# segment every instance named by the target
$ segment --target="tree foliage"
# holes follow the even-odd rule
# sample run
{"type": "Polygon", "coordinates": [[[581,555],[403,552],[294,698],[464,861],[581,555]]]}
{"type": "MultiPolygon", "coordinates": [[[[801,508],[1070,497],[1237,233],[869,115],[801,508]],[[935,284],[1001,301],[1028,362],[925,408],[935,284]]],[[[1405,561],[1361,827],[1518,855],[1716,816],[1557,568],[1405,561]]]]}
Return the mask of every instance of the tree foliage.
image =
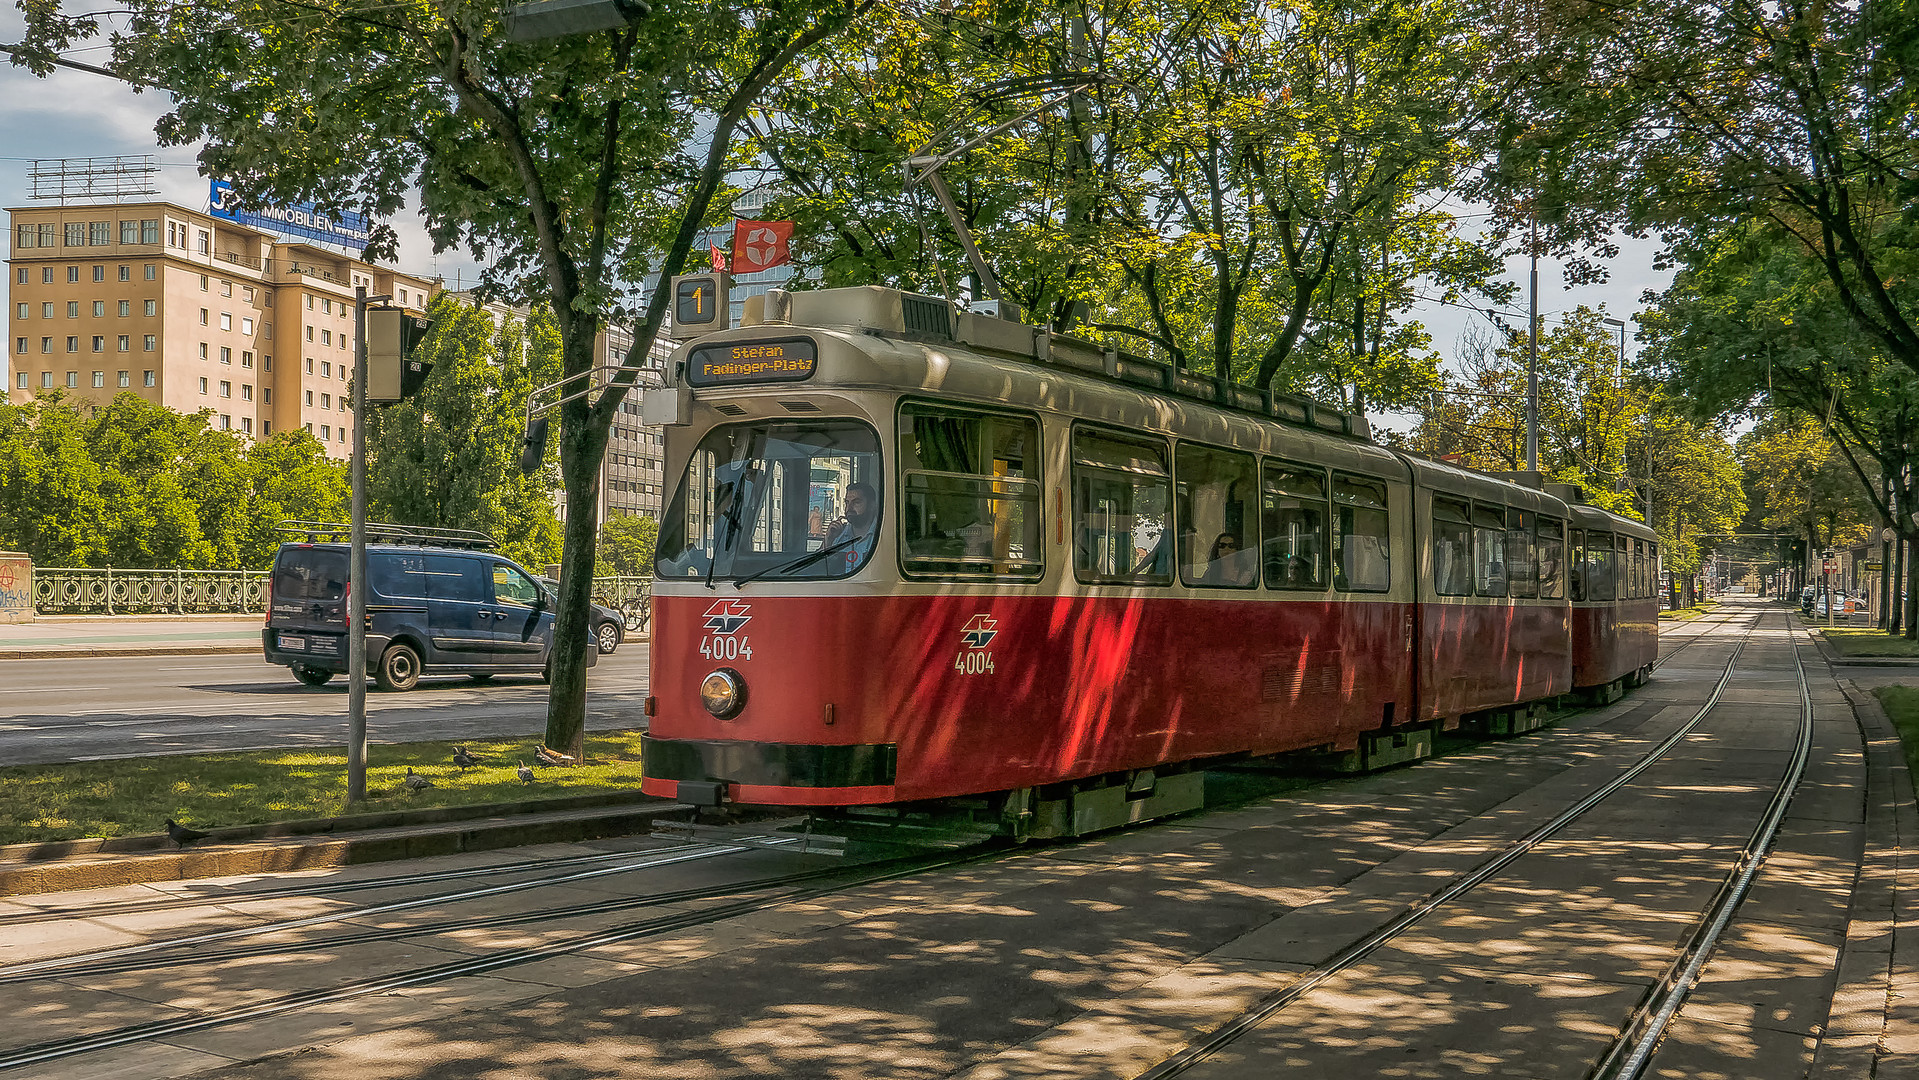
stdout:
{"type": "Polygon", "coordinates": [[[113,566],[117,568],[259,569],[267,565],[283,536],[275,530],[283,519],[343,521],[347,512],[347,482],[343,465],[326,457],[324,448],[306,431],[281,432],[257,443],[211,427],[211,410],[185,415],[126,392],[89,412],[57,392],[20,405],[0,403],[0,547],[26,551],[37,564],[51,566],[113,566]]]}
{"type": "Polygon", "coordinates": [[[562,559],[561,529],[554,505],[558,475],[550,466],[529,477],[519,471],[519,450],[529,392],[558,377],[559,345],[550,316],[538,308],[527,322],[504,318],[444,293],[427,312],[435,323],[417,355],[434,366],[418,393],[402,403],[376,408],[367,423],[369,517],[404,524],[482,531],[502,542],[502,553],[539,572],[562,559]]]}
{"type": "Polygon", "coordinates": [[[601,527],[600,548],[604,558],[604,573],[614,575],[632,575],[651,576],[654,569],[654,555],[659,533],[659,524],[654,518],[644,515],[619,515],[611,518],[601,527]]]}

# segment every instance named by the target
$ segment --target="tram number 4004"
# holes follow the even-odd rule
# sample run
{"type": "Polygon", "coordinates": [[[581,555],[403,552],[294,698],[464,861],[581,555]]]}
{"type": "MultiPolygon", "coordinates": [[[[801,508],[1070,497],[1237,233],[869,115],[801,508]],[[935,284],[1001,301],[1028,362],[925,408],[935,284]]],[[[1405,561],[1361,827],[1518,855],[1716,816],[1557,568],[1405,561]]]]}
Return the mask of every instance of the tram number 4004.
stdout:
{"type": "Polygon", "coordinates": [[[752,650],[746,638],[728,635],[708,637],[702,640],[700,650],[703,657],[714,661],[752,658],[752,650]]]}
{"type": "Polygon", "coordinates": [[[967,675],[990,673],[995,671],[993,656],[988,652],[966,650],[957,654],[953,665],[955,670],[967,675]]]}

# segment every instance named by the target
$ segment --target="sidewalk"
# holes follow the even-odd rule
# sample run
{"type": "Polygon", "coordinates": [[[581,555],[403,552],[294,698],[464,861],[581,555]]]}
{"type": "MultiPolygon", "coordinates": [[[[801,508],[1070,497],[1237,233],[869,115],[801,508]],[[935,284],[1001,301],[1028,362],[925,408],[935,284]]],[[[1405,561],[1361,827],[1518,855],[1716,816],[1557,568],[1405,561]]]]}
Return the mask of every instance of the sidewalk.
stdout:
{"type": "Polygon", "coordinates": [[[0,660],[98,656],[195,655],[259,653],[264,615],[260,613],[232,614],[199,615],[51,616],[20,624],[0,624],[0,660]]]}

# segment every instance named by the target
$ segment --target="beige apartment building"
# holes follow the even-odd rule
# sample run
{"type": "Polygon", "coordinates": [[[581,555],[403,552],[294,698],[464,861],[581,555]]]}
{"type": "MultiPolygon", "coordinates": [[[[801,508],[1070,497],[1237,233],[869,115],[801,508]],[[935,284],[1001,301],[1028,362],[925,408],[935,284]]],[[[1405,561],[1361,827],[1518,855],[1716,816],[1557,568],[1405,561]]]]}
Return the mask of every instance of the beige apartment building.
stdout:
{"type": "Polygon", "coordinates": [[[350,454],[353,419],[349,410],[356,286],[391,296],[396,306],[424,310],[433,286],[427,280],[168,203],[152,202],[12,208],[6,391],[14,402],[53,390],[102,404],[125,391],[187,413],[211,409],[215,427],[257,437],[304,426],[338,458],[350,454]]]}

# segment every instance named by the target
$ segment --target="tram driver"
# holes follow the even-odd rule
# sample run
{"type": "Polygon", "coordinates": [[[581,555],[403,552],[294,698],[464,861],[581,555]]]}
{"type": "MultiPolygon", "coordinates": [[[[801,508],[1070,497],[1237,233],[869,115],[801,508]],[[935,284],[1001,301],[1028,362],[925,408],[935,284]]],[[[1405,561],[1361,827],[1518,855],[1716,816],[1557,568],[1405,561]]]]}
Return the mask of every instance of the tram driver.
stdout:
{"type": "Polygon", "coordinates": [[[843,559],[843,570],[850,571],[859,565],[872,545],[874,528],[877,517],[877,494],[872,484],[863,481],[852,484],[848,489],[845,501],[845,516],[833,525],[826,537],[825,548],[830,549],[845,544],[845,551],[835,559],[843,559]]]}

